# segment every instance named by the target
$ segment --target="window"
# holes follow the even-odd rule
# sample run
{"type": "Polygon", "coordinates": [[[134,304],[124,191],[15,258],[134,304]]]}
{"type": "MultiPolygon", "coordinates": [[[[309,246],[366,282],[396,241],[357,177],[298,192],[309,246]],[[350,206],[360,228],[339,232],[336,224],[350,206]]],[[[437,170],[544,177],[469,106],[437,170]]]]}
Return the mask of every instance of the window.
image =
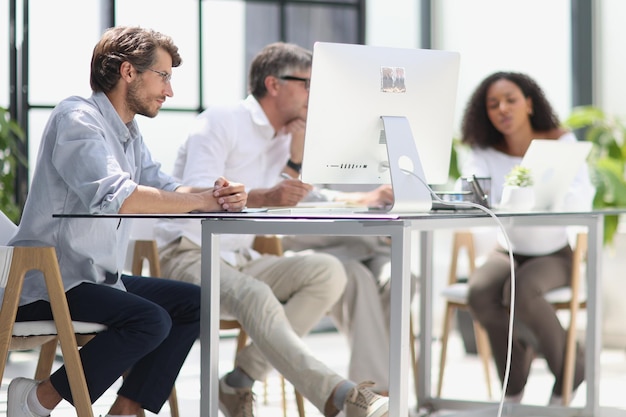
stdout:
{"type": "MultiPolygon", "coordinates": [[[[27,27],[28,31],[21,49],[29,52],[26,57],[11,59],[9,65],[0,69],[0,83],[8,85],[11,71],[21,74],[22,83],[28,86],[28,101],[18,106],[9,95],[6,88],[0,88],[0,105],[15,107],[25,122],[28,141],[30,175],[33,170],[42,131],[52,108],[61,100],[71,95],[90,96],[89,64],[93,47],[105,27],[116,25],[136,25],[153,28],[172,36],[180,50],[184,65],[175,69],[172,81],[175,96],[168,99],[158,118],[138,118],[145,137],[157,159],[162,159],[164,171],[171,172],[176,149],[185,138],[186,127],[195,115],[212,103],[237,100],[246,96],[247,69],[253,56],[268,43],[281,40],[311,48],[316,40],[364,44],[364,26],[365,0],[180,0],[174,3],[168,0],[139,0],[129,1],[107,0],[0,0],[0,8],[7,10],[13,4],[17,10],[9,15],[1,14],[0,19],[15,22],[18,28],[27,27]],[[147,10],[159,10],[161,13],[146,13],[147,10]],[[82,16],[77,20],[71,16],[82,16]]],[[[6,33],[0,33],[0,53],[8,57],[9,41],[6,33]]],[[[23,202],[25,194],[17,198],[23,202]]]]}

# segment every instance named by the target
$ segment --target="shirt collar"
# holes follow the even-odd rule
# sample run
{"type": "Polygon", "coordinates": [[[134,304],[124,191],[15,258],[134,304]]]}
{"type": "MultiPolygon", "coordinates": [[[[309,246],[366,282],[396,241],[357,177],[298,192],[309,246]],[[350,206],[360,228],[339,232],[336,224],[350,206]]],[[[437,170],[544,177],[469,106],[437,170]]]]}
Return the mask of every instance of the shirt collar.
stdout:
{"type": "Polygon", "coordinates": [[[118,139],[121,143],[125,143],[131,140],[138,138],[140,135],[138,127],[135,118],[127,124],[124,124],[119,115],[104,92],[95,92],[92,96],[93,101],[100,111],[104,118],[109,122],[110,126],[115,132],[118,139]]]}
{"type": "Polygon", "coordinates": [[[276,133],[274,129],[260,104],[254,96],[250,95],[244,100],[244,106],[249,110],[253,123],[256,125],[266,138],[270,139],[274,137],[276,133]]]}

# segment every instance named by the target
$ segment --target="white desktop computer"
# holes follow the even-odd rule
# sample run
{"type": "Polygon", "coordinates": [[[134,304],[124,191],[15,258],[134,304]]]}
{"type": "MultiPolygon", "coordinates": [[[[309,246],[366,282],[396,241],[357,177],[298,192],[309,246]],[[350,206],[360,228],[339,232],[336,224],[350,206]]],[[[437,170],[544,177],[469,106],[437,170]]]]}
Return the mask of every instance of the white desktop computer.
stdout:
{"type": "Polygon", "coordinates": [[[314,184],[393,184],[395,202],[390,212],[424,212],[430,210],[432,200],[428,184],[447,183],[452,143],[454,114],[456,101],[460,55],[455,52],[436,50],[399,48],[318,42],[314,45],[312,70],[302,173],[302,181],[314,184]]]}

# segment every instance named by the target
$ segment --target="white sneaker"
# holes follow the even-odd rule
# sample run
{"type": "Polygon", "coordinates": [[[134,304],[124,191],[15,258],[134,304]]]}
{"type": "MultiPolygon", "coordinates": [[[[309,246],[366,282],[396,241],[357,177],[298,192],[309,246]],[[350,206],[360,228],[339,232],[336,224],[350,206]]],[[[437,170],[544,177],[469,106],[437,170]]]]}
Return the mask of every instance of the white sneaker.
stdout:
{"type": "Polygon", "coordinates": [[[12,380],[8,388],[7,413],[7,417],[39,417],[28,409],[27,400],[28,395],[31,389],[35,388],[39,384],[34,380],[20,377],[12,380]]]}

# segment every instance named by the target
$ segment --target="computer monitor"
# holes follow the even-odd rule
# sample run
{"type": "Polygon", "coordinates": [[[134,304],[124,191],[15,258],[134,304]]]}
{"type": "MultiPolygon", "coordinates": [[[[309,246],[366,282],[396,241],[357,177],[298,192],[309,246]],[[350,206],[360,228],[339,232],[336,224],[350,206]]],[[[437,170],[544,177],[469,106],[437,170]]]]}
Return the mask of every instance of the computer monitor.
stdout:
{"type": "Polygon", "coordinates": [[[429,191],[415,176],[419,176],[429,184],[442,184],[448,181],[460,57],[459,53],[447,51],[369,46],[365,45],[316,42],[314,48],[302,171],[302,181],[313,184],[376,184],[393,183],[395,203],[392,211],[429,211],[432,200],[429,191]],[[415,175],[406,174],[411,170],[415,175]]]}

